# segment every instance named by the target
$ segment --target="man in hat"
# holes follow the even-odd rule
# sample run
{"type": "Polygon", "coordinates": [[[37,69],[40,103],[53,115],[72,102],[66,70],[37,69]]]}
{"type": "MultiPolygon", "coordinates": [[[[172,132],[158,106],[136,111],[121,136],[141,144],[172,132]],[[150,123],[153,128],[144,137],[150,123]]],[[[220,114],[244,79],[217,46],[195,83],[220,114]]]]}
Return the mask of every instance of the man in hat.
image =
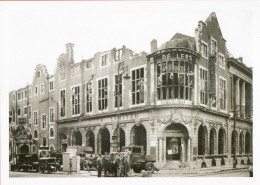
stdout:
{"type": "Polygon", "coordinates": [[[102,171],[102,156],[100,153],[97,160],[97,167],[98,173],[98,177],[101,177],[102,171]]]}

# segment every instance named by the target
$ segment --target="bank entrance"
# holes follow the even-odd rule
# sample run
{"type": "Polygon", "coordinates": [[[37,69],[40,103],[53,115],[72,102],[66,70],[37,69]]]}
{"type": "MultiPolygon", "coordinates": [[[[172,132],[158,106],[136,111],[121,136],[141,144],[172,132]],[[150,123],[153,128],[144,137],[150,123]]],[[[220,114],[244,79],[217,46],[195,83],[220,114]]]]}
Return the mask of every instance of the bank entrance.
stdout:
{"type": "Polygon", "coordinates": [[[166,154],[166,161],[180,161],[184,162],[187,161],[188,155],[189,150],[188,149],[189,136],[188,131],[185,126],[179,123],[172,123],[165,128],[164,132],[165,138],[166,136],[165,143],[165,149],[164,153],[166,154]]]}

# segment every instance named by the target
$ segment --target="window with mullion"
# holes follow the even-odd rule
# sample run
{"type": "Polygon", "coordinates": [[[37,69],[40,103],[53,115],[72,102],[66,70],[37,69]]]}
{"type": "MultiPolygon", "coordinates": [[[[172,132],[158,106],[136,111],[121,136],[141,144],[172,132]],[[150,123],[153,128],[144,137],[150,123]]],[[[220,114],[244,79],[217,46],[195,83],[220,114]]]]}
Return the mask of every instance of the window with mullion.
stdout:
{"type": "Polygon", "coordinates": [[[137,104],[144,103],[144,68],[138,68],[140,69],[133,70],[132,73],[132,103],[133,105],[137,104]]]}
{"type": "Polygon", "coordinates": [[[45,129],[46,127],[46,115],[42,115],[42,128],[45,129]]]}
{"type": "Polygon", "coordinates": [[[115,75],[115,107],[122,107],[122,75],[115,75]]]}
{"type": "Polygon", "coordinates": [[[90,83],[87,83],[86,88],[87,86],[86,91],[86,102],[87,100],[86,104],[87,112],[91,112],[92,110],[92,82],[88,82],[90,83]]]}
{"type": "Polygon", "coordinates": [[[226,110],[226,81],[222,79],[220,79],[220,109],[222,110],[226,110]]]}
{"type": "Polygon", "coordinates": [[[103,79],[98,81],[98,89],[99,87],[98,93],[99,91],[98,95],[99,93],[98,98],[98,104],[99,110],[102,110],[107,109],[107,78],[103,79]]]}
{"type": "Polygon", "coordinates": [[[108,61],[108,54],[104,55],[102,57],[102,66],[106,66],[108,61]]]}
{"type": "Polygon", "coordinates": [[[54,122],[54,109],[52,107],[50,110],[50,122],[54,122]]]}
{"type": "Polygon", "coordinates": [[[73,115],[81,113],[80,112],[80,88],[78,85],[77,87],[73,87],[72,90],[72,113],[73,115]]]}
{"type": "Polygon", "coordinates": [[[37,113],[38,114],[37,112],[32,113],[34,114],[34,125],[37,125],[38,117],[37,113]]]}
{"type": "Polygon", "coordinates": [[[61,98],[60,96],[61,100],[60,98],[61,106],[61,117],[64,117],[65,115],[65,90],[62,90],[61,93],[61,98]]]}
{"type": "Polygon", "coordinates": [[[207,78],[208,80],[207,75],[207,71],[201,68],[200,69],[200,103],[206,105],[207,105],[208,99],[208,92],[207,87],[208,83],[207,78]]]}

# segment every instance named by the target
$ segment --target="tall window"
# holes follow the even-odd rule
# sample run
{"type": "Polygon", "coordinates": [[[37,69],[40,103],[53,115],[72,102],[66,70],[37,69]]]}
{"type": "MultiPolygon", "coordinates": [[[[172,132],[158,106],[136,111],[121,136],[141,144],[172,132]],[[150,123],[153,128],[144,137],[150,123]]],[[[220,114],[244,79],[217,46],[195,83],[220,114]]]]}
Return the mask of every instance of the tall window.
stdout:
{"type": "Polygon", "coordinates": [[[103,110],[107,108],[107,103],[108,105],[107,100],[107,78],[103,79],[98,81],[98,104],[99,110],[103,110]]]}
{"type": "Polygon", "coordinates": [[[65,90],[62,90],[60,94],[61,96],[60,95],[61,109],[61,117],[64,117],[65,115],[65,90]]]}
{"type": "Polygon", "coordinates": [[[65,69],[66,68],[62,67],[60,69],[60,80],[65,80],[65,69]]]}
{"type": "Polygon", "coordinates": [[[219,86],[220,90],[220,109],[222,110],[226,110],[226,81],[220,78],[219,86]]]}
{"type": "Polygon", "coordinates": [[[43,137],[43,146],[44,146],[48,145],[46,143],[46,137],[43,137]]]}
{"type": "Polygon", "coordinates": [[[137,104],[144,103],[144,68],[140,68],[132,71],[132,103],[133,105],[137,104]]]}
{"type": "Polygon", "coordinates": [[[50,117],[50,122],[54,122],[54,108],[50,108],[49,112],[50,111],[49,113],[50,117]]]}
{"type": "Polygon", "coordinates": [[[115,75],[115,107],[121,107],[122,105],[122,75],[115,75]]]}
{"type": "Polygon", "coordinates": [[[26,114],[27,116],[28,111],[28,107],[24,107],[24,114],[26,114]]]}
{"type": "Polygon", "coordinates": [[[24,98],[27,98],[27,91],[24,91],[24,98]]]}
{"type": "Polygon", "coordinates": [[[35,95],[37,95],[38,91],[38,89],[36,85],[35,87],[35,95]]]}
{"type": "Polygon", "coordinates": [[[9,112],[9,122],[11,118],[12,120],[13,118],[13,111],[11,109],[9,112]]]}
{"type": "Polygon", "coordinates": [[[44,92],[44,84],[41,84],[41,94],[45,93],[44,92]]]}
{"type": "Polygon", "coordinates": [[[18,101],[21,100],[21,93],[18,93],[18,101]]]}
{"type": "Polygon", "coordinates": [[[28,118],[31,119],[31,106],[29,106],[28,109],[28,118]]]}
{"type": "Polygon", "coordinates": [[[211,54],[216,54],[217,50],[217,42],[215,40],[211,39],[211,54]]]}
{"type": "Polygon", "coordinates": [[[81,113],[80,112],[80,88],[78,85],[77,87],[73,87],[72,90],[72,113],[73,115],[81,113]]]}
{"type": "Polygon", "coordinates": [[[92,66],[92,61],[87,61],[86,66],[87,64],[87,68],[91,68],[92,66]]]}
{"type": "Polygon", "coordinates": [[[36,129],[34,132],[34,138],[38,138],[38,133],[36,129]]]}
{"type": "Polygon", "coordinates": [[[18,116],[21,116],[21,109],[19,108],[18,107],[17,112],[18,116]]]}
{"type": "Polygon", "coordinates": [[[190,63],[182,61],[165,61],[157,60],[157,96],[158,100],[173,99],[182,99],[191,100],[192,91],[193,83],[193,65],[190,63]]]}
{"type": "Polygon", "coordinates": [[[206,105],[207,105],[208,99],[208,92],[207,94],[208,90],[207,91],[208,82],[207,71],[201,68],[200,69],[200,103],[206,105]]]}
{"type": "Polygon", "coordinates": [[[219,54],[219,63],[220,67],[225,68],[225,59],[223,55],[221,54],[219,54]]]}
{"type": "Polygon", "coordinates": [[[12,121],[15,122],[16,121],[15,118],[15,110],[13,110],[13,116],[12,121]]]}
{"type": "Polygon", "coordinates": [[[203,56],[207,58],[208,56],[208,46],[204,43],[203,42],[201,46],[201,50],[202,56],[203,56]]]}
{"type": "Polygon", "coordinates": [[[90,82],[86,84],[86,104],[87,112],[91,112],[92,110],[92,82],[90,82]]]}
{"type": "Polygon", "coordinates": [[[50,81],[49,86],[49,90],[51,90],[49,91],[54,90],[54,81],[50,81]]]}
{"type": "Polygon", "coordinates": [[[106,66],[108,63],[108,54],[104,55],[102,57],[102,66],[106,66]]]}
{"type": "Polygon", "coordinates": [[[42,115],[42,128],[45,129],[46,127],[46,115],[42,115]]]}
{"type": "Polygon", "coordinates": [[[37,125],[38,121],[38,115],[37,114],[39,113],[35,112],[33,114],[34,125],[37,125]]]}
{"type": "Polygon", "coordinates": [[[118,49],[120,50],[116,50],[115,60],[118,61],[120,61],[122,58],[122,49],[118,49]]]}
{"type": "Polygon", "coordinates": [[[50,137],[54,137],[54,129],[52,127],[50,130],[50,137]]]}

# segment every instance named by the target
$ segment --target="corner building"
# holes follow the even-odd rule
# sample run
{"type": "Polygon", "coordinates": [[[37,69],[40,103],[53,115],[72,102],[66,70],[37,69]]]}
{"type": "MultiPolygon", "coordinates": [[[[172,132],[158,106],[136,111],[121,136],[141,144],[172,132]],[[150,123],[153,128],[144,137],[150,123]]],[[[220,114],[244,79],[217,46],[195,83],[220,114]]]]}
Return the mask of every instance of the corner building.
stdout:
{"type": "MultiPolygon", "coordinates": [[[[200,168],[204,162],[208,168],[213,165],[232,165],[233,156],[236,151],[237,164],[252,162],[252,84],[252,69],[245,65],[242,58],[235,59],[228,51],[215,14],[213,12],[205,22],[200,21],[195,31],[195,38],[178,33],[158,48],[156,39],[151,41],[151,53],[148,54],[144,52],[137,54],[127,47],[96,53],[92,58],[74,64],[73,55],[74,45],[70,43],[66,45],[66,53],[61,54],[58,59],[55,73],[52,77],[47,74],[47,70],[41,64],[36,68],[35,75],[39,71],[46,75],[41,83],[34,79],[30,89],[35,91],[35,87],[41,88],[42,82],[46,91],[46,97],[32,95],[32,111],[39,112],[39,126],[33,124],[29,125],[32,134],[36,129],[39,136],[31,138],[38,141],[35,145],[36,149],[43,144],[54,149],[66,150],[68,146],[91,146],[96,154],[117,151],[113,135],[120,138],[120,147],[135,144],[144,146],[146,154],[155,157],[158,166],[182,162],[191,167],[200,168]],[[46,130],[41,126],[46,123],[46,130]],[[53,87],[51,92],[49,87],[53,87]]],[[[14,101],[10,100],[10,111],[15,110],[14,101]]]]}

